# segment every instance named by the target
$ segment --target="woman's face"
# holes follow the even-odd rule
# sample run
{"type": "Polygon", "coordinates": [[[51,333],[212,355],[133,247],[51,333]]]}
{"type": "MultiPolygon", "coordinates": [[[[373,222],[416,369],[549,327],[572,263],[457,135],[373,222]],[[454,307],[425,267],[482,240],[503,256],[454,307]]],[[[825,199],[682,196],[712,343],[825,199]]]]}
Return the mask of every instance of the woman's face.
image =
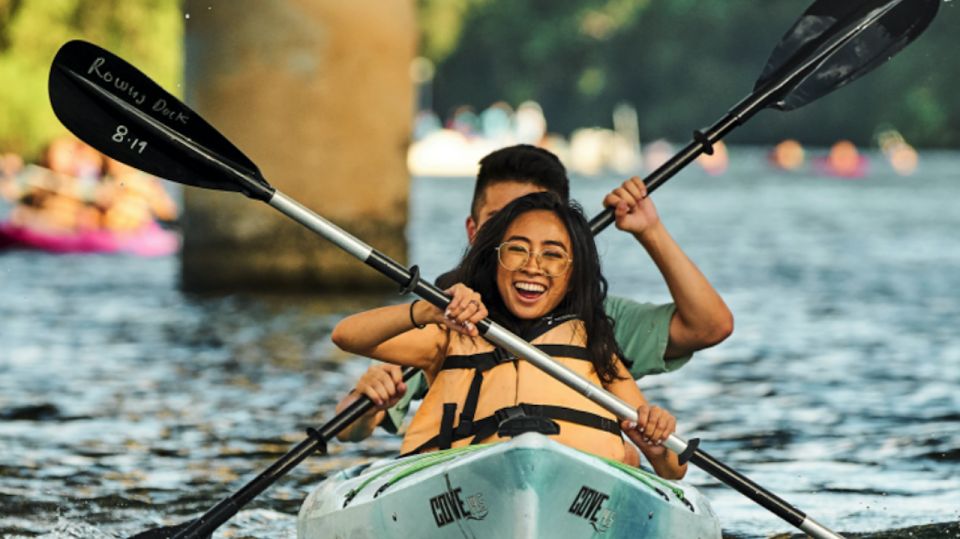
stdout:
{"type": "Polygon", "coordinates": [[[563,223],[557,215],[547,210],[534,210],[522,214],[510,224],[502,240],[510,244],[501,247],[501,257],[512,256],[522,258],[522,246],[531,253],[527,261],[514,270],[506,269],[502,263],[497,264],[497,286],[506,307],[514,315],[521,319],[538,319],[552,312],[566,295],[574,262],[570,262],[572,247],[569,235],[563,223]],[[547,273],[558,273],[555,268],[563,265],[560,256],[565,256],[568,262],[565,271],[559,275],[550,275],[547,273]],[[538,259],[538,253],[543,253],[539,258],[545,262],[543,267],[538,259]],[[512,255],[505,252],[507,248],[511,249],[512,255]]]}

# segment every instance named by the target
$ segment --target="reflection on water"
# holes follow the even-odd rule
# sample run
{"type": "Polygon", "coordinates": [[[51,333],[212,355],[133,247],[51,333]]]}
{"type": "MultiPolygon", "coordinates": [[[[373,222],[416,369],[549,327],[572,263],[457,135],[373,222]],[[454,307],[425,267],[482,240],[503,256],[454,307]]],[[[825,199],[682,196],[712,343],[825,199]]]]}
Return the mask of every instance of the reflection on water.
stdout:
{"type": "MultiPolygon", "coordinates": [[[[960,520],[960,339],[960,214],[954,210],[960,194],[960,155],[925,153],[918,174],[906,180],[880,169],[869,180],[845,181],[770,173],[758,156],[738,159],[735,151],[727,175],[709,178],[690,169],[654,195],[667,227],[723,294],[737,317],[735,335],[676,373],[642,380],[646,395],[677,413],[683,437],[701,437],[705,449],[824,523],[841,530],[867,531],[960,520]]],[[[346,313],[399,298],[192,297],[177,291],[177,260],[89,256],[57,257],[20,252],[0,256],[0,537],[116,537],[187,519],[231,493],[304,437],[303,429],[331,417],[333,406],[367,364],[334,349],[328,337],[332,326],[346,313]]],[[[350,464],[394,453],[399,441],[382,435],[361,445],[331,445],[331,457],[313,457],[247,507],[217,536],[293,538],[298,504],[321,476],[350,464]]],[[[460,231],[471,191],[469,182],[422,179],[414,183],[411,198],[411,259],[431,277],[450,267],[466,245],[460,231]]],[[[614,293],[659,302],[669,297],[654,267],[626,235],[610,229],[598,241],[614,293]]],[[[790,530],[788,526],[699,470],[687,477],[709,495],[728,535],[758,537],[790,530]]],[[[617,179],[577,181],[573,190],[591,214],[617,179]]]]}

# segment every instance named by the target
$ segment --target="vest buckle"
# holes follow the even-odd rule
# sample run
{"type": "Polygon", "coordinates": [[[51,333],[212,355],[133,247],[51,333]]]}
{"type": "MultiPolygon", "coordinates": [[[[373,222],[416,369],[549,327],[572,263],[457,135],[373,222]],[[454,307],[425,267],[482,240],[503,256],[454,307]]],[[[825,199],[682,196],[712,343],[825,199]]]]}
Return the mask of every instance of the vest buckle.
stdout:
{"type": "Polygon", "coordinates": [[[503,363],[510,362],[517,360],[518,358],[513,354],[500,347],[496,347],[493,352],[494,359],[496,364],[498,365],[503,363]]]}
{"type": "Polygon", "coordinates": [[[526,416],[525,412],[521,406],[513,406],[499,409],[494,414],[498,426],[512,419],[526,416]]]}
{"type": "Polygon", "coordinates": [[[498,436],[503,437],[513,437],[528,432],[535,432],[546,435],[555,435],[560,433],[560,426],[554,421],[542,415],[528,415],[522,406],[514,406],[497,410],[494,415],[498,425],[498,436]]]}

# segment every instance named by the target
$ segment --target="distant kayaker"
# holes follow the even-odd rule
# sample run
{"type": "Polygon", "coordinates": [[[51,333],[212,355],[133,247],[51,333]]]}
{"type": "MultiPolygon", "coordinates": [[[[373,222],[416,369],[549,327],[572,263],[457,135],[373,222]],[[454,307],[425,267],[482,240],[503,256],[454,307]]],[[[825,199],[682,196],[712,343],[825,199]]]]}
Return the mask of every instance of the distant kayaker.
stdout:
{"type": "MultiPolygon", "coordinates": [[[[653,259],[664,276],[675,303],[660,305],[641,303],[618,297],[606,297],[605,310],[615,322],[615,339],[631,362],[630,371],[634,378],[676,370],[689,360],[693,352],[719,343],[731,333],[733,321],[731,313],[715,290],[669,235],[659,219],[652,201],[645,197],[645,185],[637,178],[631,178],[605,197],[604,206],[624,205],[629,211],[617,219],[617,227],[633,235],[653,259]]],[[[470,213],[465,222],[468,240],[472,243],[481,227],[494,215],[515,198],[534,192],[551,191],[566,201],[569,196],[569,181],[562,163],[549,151],[529,145],[516,145],[492,152],[481,160],[470,213]]],[[[358,381],[356,388],[337,406],[340,410],[362,394],[378,403],[378,408],[340,433],[340,440],[358,441],[368,437],[378,424],[391,433],[398,432],[411,400],[422,398],[427,390],[421,375],[404,384],[401,380],[400,367],[377,362],[358,381]]],[[[437,283],[443,287],[453,284],[442,276],[437,283]]]]}
{"type": "Polygon", "coordinates": [[[90,205],[88,194],[76,177],[76,168],[79,153],[83,144],[73,136],[65,135],[52,139],[42,153],[38,166],[30,166],[19,176],[15,191],[10,192],[16,197],[17,204],[11,212],[9,222],[34,230],[53,233],[71,233],[76,230],[93,228],[97,226],[98,211],[90,205]]]}
{"type": "Polygon", "coordinates": [[[8,220],[14,226],[35,232],[64,237],[103,231],[119,234],[127,234],[144,230],[156,226],[155,220],[173,221],[177,214],[177,206],[158,179],[103,155],[90,146],[70,136],[63,136],[52,140],[44,152],[39,166],[29,164],[17,177],[0,184],[0,194],[17,202],[8,220]]]}
{"type": "Polygon", "coordinates": [[[126,165],[112,158],[108,158],[103,179],[97,194],[97,200],[103,211],[102,223],[104,228],[116,232],[127,232],[142,229],[154,223],[155,219],[170,221],[176,219],[178,210],[175,203],[157,178],[126,165]]]}
{"type": "MultiPolygon", "coordinates": [[[[430,388],[403,439],[402,453],[415,453],[475,443],[495,442],[528,429],[547,434],[566,445],[607,458],[637,464],[636,459],[627,453],[616,416],[524,360],[515,358],[479,337],[475,324],[489,315],[557,360],[638,409],[638,422],[622,425],[661,477],[682,478],[687,468],[660,444],[675,430],[676,420],[666,410],[648,404],[622,361],[623,355],[614,337],[613,324],[603,309],[607,286],[589,224],[578,207],[549,192],[537,192],[515,199],[489,219],[480,230],[452,277],[459,282],[446,290],[453,298],[445,312],[425,301],[374,309],[347,317],[335,327],[331,338],[342,349],[398,365],[419,367],[426,375],[430,388]]],[[[637,206],[622,202],[617,209],[618,218],[624,221],[637,206]]]]}

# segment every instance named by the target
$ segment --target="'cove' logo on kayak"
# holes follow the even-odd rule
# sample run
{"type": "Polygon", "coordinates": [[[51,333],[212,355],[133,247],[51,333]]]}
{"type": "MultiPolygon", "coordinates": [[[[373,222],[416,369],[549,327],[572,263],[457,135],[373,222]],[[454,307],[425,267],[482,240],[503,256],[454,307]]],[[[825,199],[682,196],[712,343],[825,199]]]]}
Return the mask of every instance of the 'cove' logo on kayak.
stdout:
{"type": "Polygon", "coordinates": [[[431,510],[438,528],[462,519],[481,520],[487,516],[487,510],[483,500],[482,492],[468,496],[464,502],[460,486],[430,498],[430,504],[431,510]]]}
{"type": "Polygon", "coordinates": [[[595,531],[602,533],[606,531],[612,526],[614,518],[614,513],[608,509],[603,507],[603,503],[609,499],[609,495],[594,490],[584,485],[576,496],[568,510],[568,512],[584,519],[590,522],[595,531]]]}

